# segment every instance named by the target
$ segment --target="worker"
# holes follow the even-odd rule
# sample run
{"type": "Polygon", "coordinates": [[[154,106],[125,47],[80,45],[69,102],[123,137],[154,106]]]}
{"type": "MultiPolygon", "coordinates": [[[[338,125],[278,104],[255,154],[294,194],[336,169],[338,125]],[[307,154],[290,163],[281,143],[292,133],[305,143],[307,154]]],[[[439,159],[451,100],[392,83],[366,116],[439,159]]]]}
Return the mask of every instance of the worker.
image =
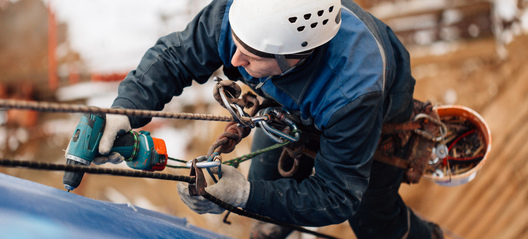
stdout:
{"type": "MultiPolygon", "coordinates": [[[[223,177],[214,185],[207,187],[208,192],[229,204],[288,224],[317,227],[348,222],[358,238],[442,238],[442,232],[436,224],[422,220],[405,205],[398,192],[405,170],[373,160],[373,156],[379,142],[382,126],[387,123],[396,123],[408,120],[413,110],[413,94],[415,82],[411,74],[409,54],[389,27],[362,9],[352,0],[213,0],[181,31],[162,37],[146,53],[135,70],[131,71],[119,86],[118,95],[111,107],[137,109],[160,110],[174,97],[193,82],[205,83],[220,66],[229,79],[245,83],[261,96],[274,101],[300,118],[304,126],[312,126],[321,133],[314,163],[299,171],[293,178],[282,178],[277,172],[278,150],[253,158],[247,180],[235,167],[222,166],[223,177]]],[[[151,119],[109,115],[99,150],[102,155],[108,154],[116,135],[147,124],[151,119]]],[[[186,183],[180,183],[177,187],[182,200],[197,213],[221,213],[225,210],[200,196],[190,196],[186,183]]],[[[278,226],[259,223],[252,229],[251,238],[283,238],[290,234],[288,230],[278,226]]],[[[252,150],[264,148],[274,143],[258,128],[254,134],[252,150]]],[[[98,163],[121,161],[118,154],[98,160],[98,163]]]]}

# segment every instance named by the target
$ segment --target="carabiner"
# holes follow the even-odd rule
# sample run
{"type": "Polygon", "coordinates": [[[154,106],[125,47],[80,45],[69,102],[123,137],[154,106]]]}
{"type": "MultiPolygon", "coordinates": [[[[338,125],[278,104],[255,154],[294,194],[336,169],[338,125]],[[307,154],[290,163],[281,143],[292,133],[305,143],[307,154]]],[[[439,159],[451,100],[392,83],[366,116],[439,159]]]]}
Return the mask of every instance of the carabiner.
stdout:
{"type": "MultiPolygon", "coordinates": [[[[205,157],[207,156],[200,156],[196,158],[196,162],[195,164],[196,168],[206,168],[206,169],[212,178],[215,183],[217,182],[216,178],[214,177],[213,172],[209,169],[211,168],[218,167],[217,173],[220,179],[222,177],[221,168],[221,160],[214,160],[218,157],[220,156],[216,152],[208,158],[205,157]]],[[[186,167],[191,168],[193,163],[194,159],[187,162],[186,163],[186,167]]]]}
{"type": "MultiPolygon", "coordinates": [[[[198,162],[196,163],[196,167],[201,168],[208,168],[217,167],[221,165],[221,162],[219,161],[201,161],[203,162],[198,162]]],[[[194,160],[191,160],[186,163],[186,167],[191,168],[192,166],[192,161],[194,160]]]]}
{"type": "Polygon", "coordinates": [[[258,115],[258,111],[256,116],[251,118],[251,121],[254,123],[258,123],[263,121],[267,122],[271,120],[271,119],[269,115],[258,115]]]}
{"type": "Polygon", "coordinates": [[[233,118],[234,118],[235,122],[245,127],[249,127],[254,128],[255,126],[251,120],[243,120],[243,118],[249,116],[243,109],[243,107],[238,104],[232,102],[239,101],[244,101],[237,98],[240,90],[240,88],[234,82],[230,85],[226,85],[222,83],[222,79],[216,76],[213,80],[217,82],[217,86],[215,88],[215,98],[219,103],[223,104],[223,107],[226,108],[233,118]],[[227,90],[230,95],[230,100],[229,100],[224,87],[232,87],[227,90]],[[235,95],[231,95],[234,94],[228,90],[233,89],[235,95]]]}
{"type": "Polygon", "coordinates": [[[239,105],[235,104],[230,104],[227,99],[227,97],[223,88],[222,86],[219,90],[219,93],[221,97],[223,103],[225,107],[228,111],[233,117],[236,121],[236,122],[245,126],[246,126],[241,119],[242,116],[245,116],[246,113],[243,110],[239,105]],[[235,112],[236,109],[239,112],[235,112]]]}
{"type": "Polygon", "coordinates": [[[289,114],[289,111],[283,108],[267,108],[262,110],[257,113],[257,117],[266,116],[270,119],[266,121],[264,120],[256,121],[259,125],[268,136],[274,141],[278,143],[284,143],[286,140],[294,142],[298,141],[300,138],[300,132],[295,123],[283,115],[284,113],[289,114]],[[289,135],[283,132],[272,127],[267,123],[271,121],[271,114],[269,113],[274,113],[281,121],[286,123],[292,130],[293,135],[289,135]]]}

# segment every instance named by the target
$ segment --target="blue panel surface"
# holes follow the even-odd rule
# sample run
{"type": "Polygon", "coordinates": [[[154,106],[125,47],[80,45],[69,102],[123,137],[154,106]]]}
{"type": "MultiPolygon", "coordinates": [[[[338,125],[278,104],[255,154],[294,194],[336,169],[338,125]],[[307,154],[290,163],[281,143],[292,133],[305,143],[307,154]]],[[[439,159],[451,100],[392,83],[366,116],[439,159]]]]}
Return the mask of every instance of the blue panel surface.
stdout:
{"type": "Polygon", "coordinates": [[[19,239],[36,238],[124,238],[228,238],[221,235],[187,224],[186,219],[155,212],[130,205],[118,204],[95,200],[44,185],[3,174],[0,174],[0,239],[7,238],[15,238],[19,239]]]}

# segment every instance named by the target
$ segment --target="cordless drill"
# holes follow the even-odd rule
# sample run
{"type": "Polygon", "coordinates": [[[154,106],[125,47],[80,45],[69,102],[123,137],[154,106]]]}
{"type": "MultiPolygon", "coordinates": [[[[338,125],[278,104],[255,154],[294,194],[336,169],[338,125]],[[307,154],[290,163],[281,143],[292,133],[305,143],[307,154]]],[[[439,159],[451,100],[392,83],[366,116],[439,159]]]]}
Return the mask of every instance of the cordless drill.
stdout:
{"type": "MultiPolygon", "coordinates": [[[[164,169],[167,163],[168,157],[164,140],[151,137],[149,132],[141,131],[139,133],[131,131],[117,137],[110,152],[117,152],[123,156],[128,166],[135,169],[150,171],[160,171],[164,169]]],[[[104,114],[83,114],[78,124],[70,141],[66,155],[66,163],[70,165],[80,165],[89,166],[95,157],[101,156],[98,152],[98,146],[104,130],[106,118],[104,114]]],[[[63,177],[63,181],[65,188],[69,191],[78,187],[82,180],[84,172],[72,172],[66,171],[63,177]]]]}

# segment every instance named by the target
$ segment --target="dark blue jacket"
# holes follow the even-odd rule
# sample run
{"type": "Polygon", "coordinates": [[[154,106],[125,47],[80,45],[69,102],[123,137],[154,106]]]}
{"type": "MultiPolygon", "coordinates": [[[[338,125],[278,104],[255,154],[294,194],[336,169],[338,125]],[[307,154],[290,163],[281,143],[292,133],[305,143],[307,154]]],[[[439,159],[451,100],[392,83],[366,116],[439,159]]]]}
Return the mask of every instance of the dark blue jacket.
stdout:
{"type": "MultiPolygon", "coordinates": [[[[315,175],[299,183],[290,179],[251,182],[251,191],[246,210],[287,222],[300,225],[319,226],[340,223],[354,215],[368,186],[372,158],[378,142],[383,123],[402,121],[409,117],[412,109],[412,96],[415,82],[410,73],[410,63],[408,53],[393,33],[391,29],[364,11],[351,1],[343,0],[342,25],[337,35],[328,43],[316,49],[313,55],[298,69],[282,77],[274,77],[255,92],[273,99],[288,109],[299,113],[304,124],[312,124],[321,131],[320,149],[315,160],[315,175]]],[[[242,67],[234,68],[230,61],[236,49],[231,34],[228,17],[231,0],[215,0],[202,10],[184,31],[173,33],[159,39],[155,46],[148,50],[136,70],[130,72],[119,88],[119,95],[112,106],[129,108],[161,110],[174,96],[180,95],[184,87],[190,86],[193,80],[199,83],[205,83],[214,71],[223,66],[226,73],[231,79],[243,81],[252,88],[264,80],[251,77],[242,67]]],[[[130,119],[133,128],[147,124],[150,119],[130,119]]]]}

